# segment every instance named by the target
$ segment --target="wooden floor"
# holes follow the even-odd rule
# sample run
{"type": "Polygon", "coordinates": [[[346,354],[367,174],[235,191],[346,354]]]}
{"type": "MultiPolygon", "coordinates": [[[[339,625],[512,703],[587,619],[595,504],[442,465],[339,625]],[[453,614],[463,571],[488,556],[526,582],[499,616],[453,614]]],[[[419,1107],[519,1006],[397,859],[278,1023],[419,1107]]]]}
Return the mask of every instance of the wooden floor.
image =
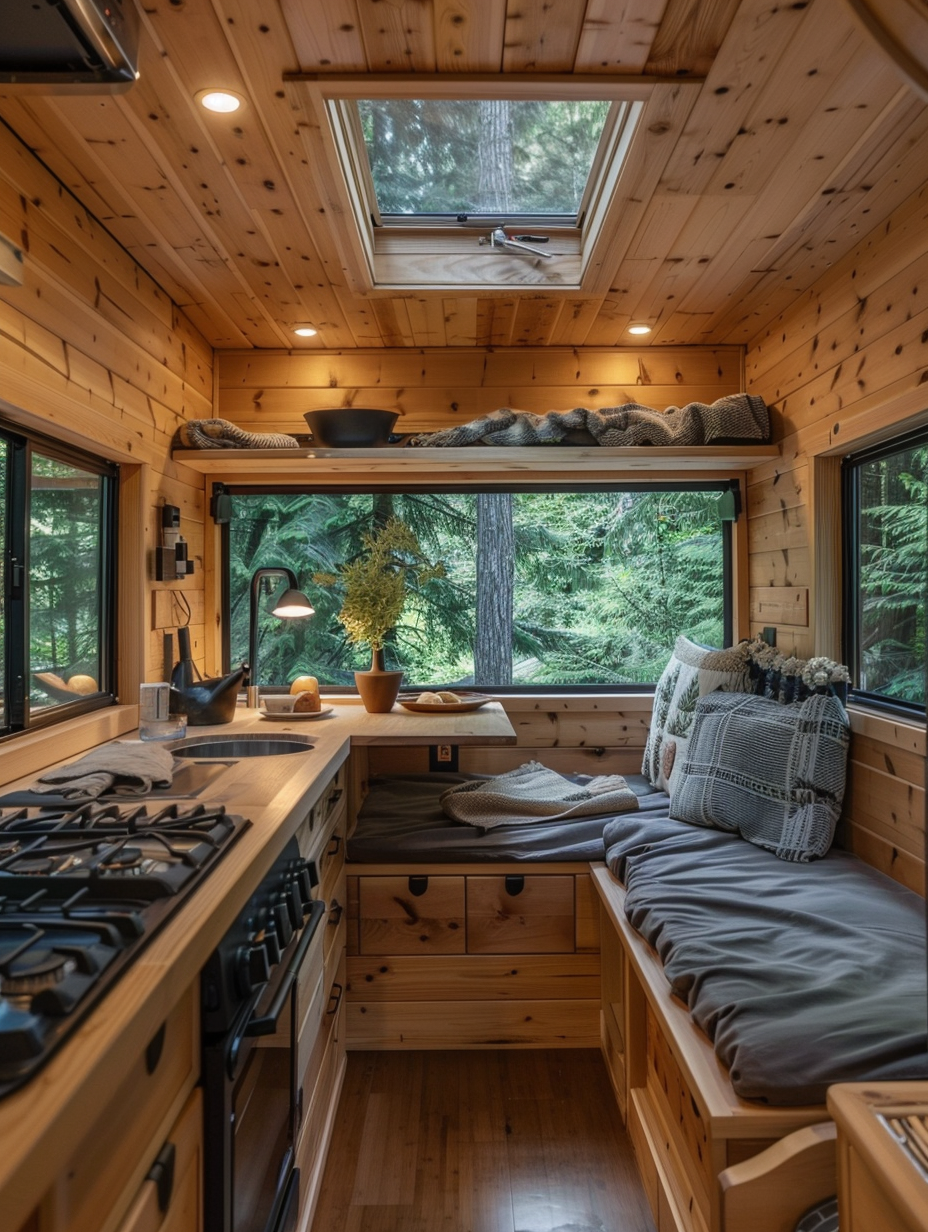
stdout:
{"type": "Polygon", "coordinates": [[[601,1056],[593,1050],[507,1051],[349,1053],[347,1074],[312,1232],[653,1232],[653,1225],[601,1056]]]}

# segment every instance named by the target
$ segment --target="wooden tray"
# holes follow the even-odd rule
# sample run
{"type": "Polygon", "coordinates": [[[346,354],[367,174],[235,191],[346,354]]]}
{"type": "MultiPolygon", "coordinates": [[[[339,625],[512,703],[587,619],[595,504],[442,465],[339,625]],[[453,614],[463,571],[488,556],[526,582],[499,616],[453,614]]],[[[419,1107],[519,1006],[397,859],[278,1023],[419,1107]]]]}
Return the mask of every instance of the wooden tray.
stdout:
{"type": "Polygon", "coordinates": [[[461,693],[457,693],[461,700],[455,703],[447,702],[437,703],[416,701],[418,694],[399,695],[398,702],[405,709],[414,713],[441,714],[451,714],[462,713],[476,710],[495,699],[491,696],[478,693],[461,693]]]}

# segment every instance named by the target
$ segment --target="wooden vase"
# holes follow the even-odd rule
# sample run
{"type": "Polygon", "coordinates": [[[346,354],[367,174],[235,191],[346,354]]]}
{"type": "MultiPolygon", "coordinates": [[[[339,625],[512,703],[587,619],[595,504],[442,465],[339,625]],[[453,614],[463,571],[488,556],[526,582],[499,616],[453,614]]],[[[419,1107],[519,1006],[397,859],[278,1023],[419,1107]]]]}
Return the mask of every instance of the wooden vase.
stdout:
{"type": "Polygon", "coordinates": [[[398,696],[404,672],[400,670],[393,671],[385,670],[383,665],[384,661],[382,649],[375,649],[372,653],[372,665],[369,671],[354,672],[356,686],[365,708],[370,713],[387,713],[392,710],[398,696]]]}

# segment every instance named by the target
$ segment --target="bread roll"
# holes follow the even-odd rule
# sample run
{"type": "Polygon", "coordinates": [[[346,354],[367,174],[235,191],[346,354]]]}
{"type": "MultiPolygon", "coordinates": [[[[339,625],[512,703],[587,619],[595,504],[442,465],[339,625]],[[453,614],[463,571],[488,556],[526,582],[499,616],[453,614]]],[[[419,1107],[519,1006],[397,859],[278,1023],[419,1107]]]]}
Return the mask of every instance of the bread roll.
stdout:
{"type": "Polygon", "coordinates": [[[309,712],[319,712],[321,709],[321,703],[319,694],[318,690],[306,690],[297,694],[293,707],[293,711],[298,713],[309,712]]]}
{"type": "Polygon", "coordinates": [[[421,693],[416,700],[418,703],[439,704],[442,702],[442,698],[438,693],[426,691],[421,693]]]}
{"type": "Polygon", "coordinates": [[[462,700],[457,694],[451,691],[439,691],[438,698],[444,703],[458,703],[462,700]]]}

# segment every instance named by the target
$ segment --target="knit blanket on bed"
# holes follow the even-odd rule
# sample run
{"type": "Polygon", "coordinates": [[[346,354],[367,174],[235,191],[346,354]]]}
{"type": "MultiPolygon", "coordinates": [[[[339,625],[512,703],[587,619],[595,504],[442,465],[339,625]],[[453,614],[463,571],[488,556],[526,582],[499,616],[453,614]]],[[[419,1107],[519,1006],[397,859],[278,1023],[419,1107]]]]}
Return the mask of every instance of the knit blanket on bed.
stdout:
{"type": "Polygon", "coordinates": [[[638,808],[637,797],[620,775],[593,776],[584,784],[575,784],[534,760],[493,779],[463,783],[449,788],[438,799],[444,813],[453,819],[486,831],[497,827],[567,821],[598,814],[617,814],[638,808]]]}
{"type": "Polygon", "coordinates": [[[607,447],[644,446],[685,446],[766,443],[770,441],[770,421],[768,408],[761,398],[745,394],[724,396],[710,405],[695,402],[661,411],[635,403],[600,409],[577,408],[564,412],[551,411],[543,415],[503,408],[460,426],[411,438],[408,445],[420,447],[455,447],[482,444],[494,446],[555,445],[577,431],[589,433],[591,444],[607,447]]]}
{"type": "Polygon", "coordinates": [[[177,448],[206,449],[229,448],[297,448],[299,443],[294,436],[278,433],[254,433],[248,432],[221,418],[186,421],[176,432],[173,444],[177,448]]]}

